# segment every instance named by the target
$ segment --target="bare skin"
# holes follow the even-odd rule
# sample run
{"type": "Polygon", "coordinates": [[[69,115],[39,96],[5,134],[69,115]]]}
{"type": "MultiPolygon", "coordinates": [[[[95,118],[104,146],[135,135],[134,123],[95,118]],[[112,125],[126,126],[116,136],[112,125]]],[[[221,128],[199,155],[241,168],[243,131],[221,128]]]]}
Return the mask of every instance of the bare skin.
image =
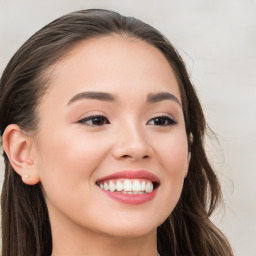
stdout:
{"type": "Polygon", "coordinates": [[[124,36],[112,35],[81,42],[51,69],[52,75],[48,91],[43,97],[38,107],[39,129],[33,136],[27,136],[15,125],[10,125],[6,130],[4,136],[4,147],[15,169],[22,177],[25,183],[31,185],[40,181],[50,215],[53,243],[53,256],[73,255],[114,256],[120,255],[157,256],[157,228],[173,210],[181,194],[184,179],[187,173],[189,162],[186,133],[178,85],[172,70],[164,56],[152,46],[144,42],[124,36]],[[96,183],[101,178],[123,170],[137,171],[144,170],[156,176],[160,180],[154,197],[149,201],[135,205],[118,201],[106,195],[96,183]],[[83,92],[106,92],[110,98],[99,99],[99,95],[93,99],[83,92]],[[152,100],[151,96],[163,93],[170,95],[164,98],[152,100]],[[24,178],[25,173],[29,173],[30,178],[24,178]]]}

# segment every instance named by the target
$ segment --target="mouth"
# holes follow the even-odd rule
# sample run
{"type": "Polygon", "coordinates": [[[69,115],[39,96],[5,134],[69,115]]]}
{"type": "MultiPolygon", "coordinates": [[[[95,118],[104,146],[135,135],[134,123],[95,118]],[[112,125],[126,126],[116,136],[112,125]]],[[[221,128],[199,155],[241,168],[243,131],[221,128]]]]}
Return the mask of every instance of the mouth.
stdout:
{"type": "Polygon", "coordinates": [[[146,202],[152,199],[155,195],[158,188],[160,184],[159,179],[153,174],[146,171],[122,171],[102,178],[96,182],[97,186],[110,197],[120,202],[130,204],[138,204],[146,202]]]}
{"type": "Polygon", "coordinates": [[[110,179],[112,180],[108,180],[95,183],[98,186],[103,190],[111,192],[119,192],[125,194],[141,194],[150,193],[160,185],[156,182],[152,182],[151,180],[141,179],[110,179]]]}

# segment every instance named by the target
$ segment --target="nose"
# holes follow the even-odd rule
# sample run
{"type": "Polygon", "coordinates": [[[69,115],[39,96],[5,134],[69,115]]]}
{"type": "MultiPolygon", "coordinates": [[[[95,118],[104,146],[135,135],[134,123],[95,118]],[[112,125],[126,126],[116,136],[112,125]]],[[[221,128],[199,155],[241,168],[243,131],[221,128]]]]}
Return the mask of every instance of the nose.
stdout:
{"type": "Polygon", "coordinates": [[[145,134],[144,135],[143,131],[135,127],[135,125],[130,125],[130,127],[125,127],[124,129],[120,129],[116,136],[116,141],[115,145],[113,149],[113,157],[119,160],[122,159],[128,159],[132,161],[137,161],[139,160],[151,158],[153,153],[153,150],[148,141],[145,134]]]}

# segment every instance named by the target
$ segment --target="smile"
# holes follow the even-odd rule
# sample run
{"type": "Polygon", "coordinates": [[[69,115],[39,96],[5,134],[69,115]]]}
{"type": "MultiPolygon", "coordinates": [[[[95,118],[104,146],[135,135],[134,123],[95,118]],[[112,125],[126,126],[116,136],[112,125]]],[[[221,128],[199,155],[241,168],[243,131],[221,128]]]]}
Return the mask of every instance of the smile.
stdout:
{"type": "Polygon", "coordinates": [[[159,181],[156,176],[146,171],[122,171],[124,172],[119,172],[112,175],[107,176],[96,182],[96,185],[106,194],[110,197],[120,202],[128,204],[139,204],[144,203],[150,200],[155,196],[157,189],[159,185],[159,181]]]}
{"type": "Polygon", "coordinates": [[[116,180],[113,180],[102,182],[99,183],[99,187],[104,190],[112,192],[120,192],[124,194],[139,194],[150,193],[153,191],[154,187],[153,183],[151,181],[145,180],[141,180],[137,179],[133,180],[127,179],[120,179],[116,180]]]}

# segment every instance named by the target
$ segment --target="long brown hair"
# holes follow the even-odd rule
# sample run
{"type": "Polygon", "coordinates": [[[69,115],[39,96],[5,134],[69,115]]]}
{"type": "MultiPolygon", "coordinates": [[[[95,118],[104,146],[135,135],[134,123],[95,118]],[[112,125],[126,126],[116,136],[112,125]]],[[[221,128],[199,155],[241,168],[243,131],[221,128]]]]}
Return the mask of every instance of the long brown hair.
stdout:
{"type": "MultiPolygon", "coordinates": [[[[175,73],[176,78],[179,84],[186,127],[187,137],[191,132],[194,138],[191,147],[191,159],[188,174],[185,179],[182,193],[179,202],[171,214],[158,229],[158,250],[161,255],[185,256],[183,255],[226,256],[234,255],[225,237],[209,219],[221,197],[220,186],[214,171],[207,158],[204,148],[204,136],[206,129],[206,124],[200,103],[190,80],[184,64],[179,54],[171,44],[159,31],[137,19],[123,16],[115,12],[106,10],[93,9],[74,12],[63,16],[47,25],[30,38],[16,53],[12,58],[4,71],[0,81],[0,128],[2,133],[8,125],[14,123],[20,126],[24,131],[36,131],[38,122],[36,108],[47,87],[47,82],[50,78],[45,75],[46,71],[80,41],[113,33],[126,35],[144,41],[160,50],[169,62],[175,73]]],[[[50,223],[46,204],[39,184],[32,186],[25,185],[10,164],[7,156],[4,152],[5,168],[5,176],[1,198],[2,218],[2,256],[41,256],[50,255],[52,251],[52,243],[50,223]]]]}

